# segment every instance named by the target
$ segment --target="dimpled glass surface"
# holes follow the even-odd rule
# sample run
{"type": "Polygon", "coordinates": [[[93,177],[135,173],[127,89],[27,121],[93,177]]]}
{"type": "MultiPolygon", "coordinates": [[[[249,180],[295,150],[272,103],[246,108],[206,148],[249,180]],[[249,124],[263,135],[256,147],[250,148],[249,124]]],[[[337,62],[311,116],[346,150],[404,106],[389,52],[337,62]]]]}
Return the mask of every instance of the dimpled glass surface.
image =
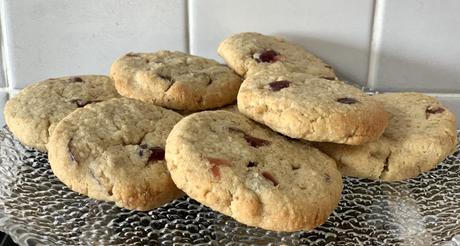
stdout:
{"type": "Polygon", "coordinates": [[[113,203],[97,201],[71,191],[55,178],[48,163],[46,154],[22,146],[11,134],[7,128],[1,128],[0,136],[0,230],[11,234],[13,240],[22,245],[203,245],[398,245],[460,245],[460,150],[448,157],[437,169],[407,181],[391,183],[349,178],[344,179],[344,188],[340,204],[324,225],[312,231],[306,232],[280,233],[246,226],[210,209],[187,197],[176,200],[157,209],[147,212],[136,212],[116,207],[113,203]]]}

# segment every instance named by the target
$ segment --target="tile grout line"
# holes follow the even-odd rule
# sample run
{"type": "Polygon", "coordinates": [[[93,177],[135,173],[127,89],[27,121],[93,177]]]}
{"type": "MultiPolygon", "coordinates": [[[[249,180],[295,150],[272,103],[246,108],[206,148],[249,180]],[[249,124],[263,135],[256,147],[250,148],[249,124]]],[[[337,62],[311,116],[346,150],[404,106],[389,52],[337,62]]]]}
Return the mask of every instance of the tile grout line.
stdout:
{"type": "Polygon", "coordinates": [[[190,54],[191,53],[190,48],[191,47],[190,40],[190,13],[189,0],[184,0],[185,8],[184,14],[185,30],[185,46],[186,52],[190,54]]]}
{"type": "Polygon", "coordinates": [[[376,5],[376,0],[373,0],[371,17],[370,21],[369,36],[369,43],[368,52],[369,56],[368,57],[366,78],[367,80],[365,81],[366,87],[370,88],[368,80],[369,76],[369,70],[371,55],[371,47],[373,34],[374,28],[374,21],[376,5]]]}
{"type": "Polygon", "coordinates": [[[374,5],[372,22],[371,35],[370,45],[369,52],[368,71],[367,86],[372,89],[375,89],[376,83],[376,76],[378,63],[380,42],[381,40],[381,35],[383,23],[384,0],[375,0],[374,5]]]}

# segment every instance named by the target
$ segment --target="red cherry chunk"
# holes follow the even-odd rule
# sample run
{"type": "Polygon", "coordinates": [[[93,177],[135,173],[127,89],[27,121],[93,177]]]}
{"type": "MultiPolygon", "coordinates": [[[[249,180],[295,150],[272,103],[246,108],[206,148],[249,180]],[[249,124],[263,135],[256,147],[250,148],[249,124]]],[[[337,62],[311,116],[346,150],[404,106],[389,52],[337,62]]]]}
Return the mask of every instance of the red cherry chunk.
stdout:
{"type": "Polygon", "coordinates": [[[263,146],[270,145],[271,143],[270,141],[254,137],[247,134],[244,137],[247,143],[253,147],[258,148],[263,146]]]}
{"type": "Polygon", "coordinates": [[[437,114],[441,113],[445,111],[445,109],[441,107],[438,107],[428,106],[425,111],[426,115],[426,119],[428,119],[431,114],[437,114]]]}
{"type": "Polygon", "coordinates": [[[274,50],[268,49],[269,50],[264,50],[257,52],[253,54],[253,58],[258,62],[271,63],[278,61],[280,58],[280,54],[274,50]]]}
{"type": "Polygon", "coordinates": [[[80,77],[72,77],[70,81],[73,82],[79,83],[84,82],[82,78],[80,77]]]}
{"type": "Polygon", "coordinates": [[[101,100],[93,100],[77,99],[73,99],[71,100],[70,101],[70,102],[75,104],[79,107],[83,107],[89,104],[95,103],[97,102],[101,102],[101,100]]]}
{"type": "Polygon", "coordinates": [[[345,104],[354,104],[358,102],[359,102],[359,101],[353,98],[345,97],[343,98],[341,98],[337,99],[337,102],[345,104]]]}
{"type": "Polygon", "coordinates": [[[219,166],[231,166],[231,162],[227,160],[218,158],[208,157],[207,158],[208,162],[209,161],[211,168],[211,170],[210,168],[212,175],[217,179],[215,180],[220,180],[221,176],[220,170],[219,166]]]}
{"type": "Polygon", "coordinates": [[[279,91],[290,86],[291,82],[286,80],[282,80],[280,81],[276,81],[269,83],[270,89],[273,91],[279,91]]]}
{"type": "Polygon", "coordinates": [[[150,149],[151,153],[149,157],[148,161],[160,161],[165,159],[165,150],[162,148],[157,146],[155,147],[151,147],[150,149]]]}
{"type": "Polygon", "coordinates": [[[243,134],[243,137],[248,144],[253,147],[258,148],[263,146],[270,145],[271,143],[270,141],[254,137],[248,134],[242,130],[237,128],[231,127],[230,126],[229,131],[243,134]]]}
{"type": "Polygon", "coordinates": [[[327,80],[335,80],[335,77],[324,76],[320,77],[327,80]]]}
{"type": "Polygon", "coordinates": [[[264,171],[263,173],[262,171],[262,176],[273,183],[274,186],[277,186],[279,184],[272,174],[266,171],[264,171]]]}
{"type": "Polygon", "coordinates": [[[139,148],[138,155],[141,157],[145,155],[143,154],[148,154],[148,162],[152,162],[164,160],[165,158],[165,151],[162,147],[158,146],[156,146],[152,147],[146,144],[143,144],[139,146],[140,150],[139,148]]]}

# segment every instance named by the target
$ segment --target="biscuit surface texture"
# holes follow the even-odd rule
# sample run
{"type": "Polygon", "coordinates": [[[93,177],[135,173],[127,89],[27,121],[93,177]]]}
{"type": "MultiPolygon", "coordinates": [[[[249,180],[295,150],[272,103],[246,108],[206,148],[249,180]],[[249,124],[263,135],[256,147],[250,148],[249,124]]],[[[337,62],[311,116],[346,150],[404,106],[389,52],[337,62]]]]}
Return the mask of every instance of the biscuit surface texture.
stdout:
{"type": "Polygon", "coordinates": [[[376,140],[383,132],[388,123],[388,117],[381,103],[368,96],[359,89],[340,81],[317,78],[307,74],[299,73],[287,73],[274,70],[272,71],[263,71],[252,75],[246,78],[241,86],[238,96],[238,108],[241,113],[289,137],[303,139],[312,141],[342,143],[356,145],[376,140]]]}
{"type": "Polygon", "coordinates": [[[222,41],[218,48],[219,55],[223,57],[227,64],[241,76],[245,76],[249,73],[257,72],[261,70],[270,70],[282,67],[293,72],[301,72],[309,74],[313,76],[331,79],[335,79],[336,75],[332,68],[321,60],[300,46],[289,42],[283,39],[252,32],[236,34],[222,41]]]}
{"type": "Polygon", "coordinates": [[[115,81],[116,87],[120,94],[124,96],[141,100],[172,109],[184,111],[194,111],[221,107],[234,102],[242,79],[228,67],[213,60],[187,54],[182,52],[160,51],[155,53],[129,53],[115,61],[112,66],[110,74],[115,81]]]}
{"type": "Polygon", "coordinates": [[[352,146],[328,143],[316,143],[317,147],[337,160],[340,169],[343,175],[374,179],[380,179],[390,181],[402,180],[414,177],[433,168],[454,150],[457,142],[456,131],[456,120],[454,114],[433,97],[417,93],[386,93],[372,96],[377,100],[383,103],[386,109],[390,114],[390,122],[382,137],[373,142],[359,146],[352,146]]]}
{"type": "Polygon", "coordinates": [[[177,186],[194,199],[245,224],[271,230],[286,231],[307,230],[324,223],[337,205],[340,198],[342,187],[341,176],[333,160],[313,147],[299,141],[286,138],[252,121],[240,114],[222,110],[201,112],[186,117],[176,125],[167,139],[166,152],[167,165],[173,179],[177,186]]]}
{"type": "Polygon", "coordinates": [[[147,210],[157,207],[178,197],[183,193],[176,187],[171,179],[164,160],[164,150],[166,138],[173,127],[182,117],[173,111],[132,99],[120,98],[87,106],[72,113],[63,119],[57,126],[51,137],[48,145],[49,153],[49,160],[54,174],[65,184],[75,191],[99,200],[114,201],[118,206],[134,210],[147,210]]]}
{"type": "Polygon", "coordinates": [[[59,121],[76,109],[94,103],[114,98],[120,97],[115,88],[113,82],[109,77],[100,75],[82,75],[78,76],[54,78],[32,84],[23,89],[14,97],[7,101],[4,111],[5,120],[9,128],[20,141],[24,144],[42,151],[46,151],[46,145],[48,142],[49,136],[59,121]]]}

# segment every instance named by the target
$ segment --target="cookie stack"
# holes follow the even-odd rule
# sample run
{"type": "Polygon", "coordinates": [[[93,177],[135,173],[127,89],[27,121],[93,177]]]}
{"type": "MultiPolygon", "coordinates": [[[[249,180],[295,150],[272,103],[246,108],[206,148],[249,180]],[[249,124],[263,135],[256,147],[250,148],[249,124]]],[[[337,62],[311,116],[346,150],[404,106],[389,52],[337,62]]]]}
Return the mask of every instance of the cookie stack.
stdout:
{"type": "Polygon", "coordinates": [[[136,210],[150,210],[185,194],[211,208],[248,225],[279,231],[309,230],[324,223],[338,204],[342,189],[342,175],[391,181],[411,178],[431,169],[455,149],[456,141],[456,124],[454,115],[432,97],[416,93],[392,93],[369,96],[353,86],[339,80],[331,67],[301,47],[281,39],[256,33],[240,33],[225,39],[217,50],[229,66],[224,65],[212,60],[179,52],[163,51],[152,53],[128,53],[113,63],[109,76],[76,76],[51,79],[30,85],[9,101],[5,107],[5,119],[10,129],[23,144],[48,152],[50,163],[54,173],[61,181],[73,190],[96,199],[115,202],[118,206],[136,210]]]}
{"type": "Polygon", "coordinates": [[[337,79],[331,67],[298,46],[284,40],[255,33],[240,33],[226,39],[219,45],[219,53],[236,72],[245,77],[238,94],[238,110],[248,117],[269,127],[273,130],[291,138],[308,140],[316,147],[336,160],[339,169],[343,175],[356,177],[394,181],[402,180],[414,177],[421,173],[432,169],[454,150],[457,142],[456,133],[456,116],[434,98],[420,93],[388,93],[371,96],[365,94],[360,90],[337,79]]]}

